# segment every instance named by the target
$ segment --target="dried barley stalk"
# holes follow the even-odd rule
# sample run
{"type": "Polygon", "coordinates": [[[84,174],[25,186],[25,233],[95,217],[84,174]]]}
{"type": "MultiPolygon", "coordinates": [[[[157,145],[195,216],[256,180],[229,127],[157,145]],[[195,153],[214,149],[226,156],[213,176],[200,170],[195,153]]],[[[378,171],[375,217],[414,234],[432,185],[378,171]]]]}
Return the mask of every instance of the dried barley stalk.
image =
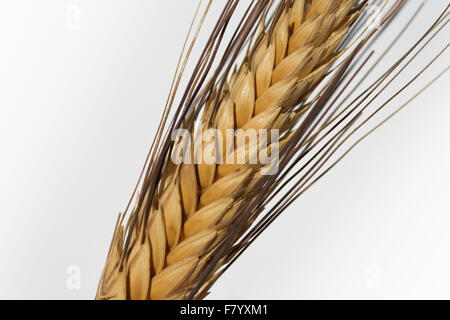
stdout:
{"type": "MultiPolygon", "coordinates": [[[[211,163],[185,163],[176,166],[171,162],[170,153],[177,145],[159,151],[158,157],[153,158],[136,205],[126,226],[122,226],[123,217],[119,217],[97,294],[97,299],[202,299],[220,274],[218,270],[235,256],[233,244],[247,231],[264,208],[264,200],[255,196],[262,185],[266,186],[266,195],[273,191],[273,181],[262,174],[262,170],[269,169],[259,162],[249,163],[250,141],[245,142],[244,147],[227,153],[229,139],[223,142],[223,154],[214,154],[215,160],[211,163]],[[238,164],[221,163],[227,156],[236,159],[242,155],[246,163],[238,164]],[[156,181],[152,181],[151,174],[160,173],[156,181]],[[155,164],[159,158],[162,165],[159,170],[155,164]]],[[[278,148],[293,152],[288,147],[299,135],[299,129],[304,132],[305,112],[311,109],[311,104],[306,102],[316,87],[324,82],[325,76],[342,52],[337,49],[364,8],[356,0],[296,0],[281,2],[269,24],[263,27],[245,56],[243,63],[234,72],[226,83],[215,80],[215,88],[210,87],[207,98],[200,102],[198,110],[186,114],[180,126],[192,130],[192,122],[199,117],[202,121],[202,131],[212,128],[219,130],[225,138],[227,129],[242,129],[241,133],[245,140],[245,133],[251,129],[279,129],[281,140],[278,148]]],[[[215,142],[211,141],[202,145],[203,152],[207,152],[215,142]]],[[[258,13],[260,18],[270,6],[266,3],[258,13]]],[[[194,149],[201,137],[196,136],[192,144],[194,149]]],[[[275,146],[268,145],[268,153],[275,146]]],[[[177,141],[179,145],[186,141],[177,141]]],[[[326,82],[325,87],[332,85],[326,82]]]]}

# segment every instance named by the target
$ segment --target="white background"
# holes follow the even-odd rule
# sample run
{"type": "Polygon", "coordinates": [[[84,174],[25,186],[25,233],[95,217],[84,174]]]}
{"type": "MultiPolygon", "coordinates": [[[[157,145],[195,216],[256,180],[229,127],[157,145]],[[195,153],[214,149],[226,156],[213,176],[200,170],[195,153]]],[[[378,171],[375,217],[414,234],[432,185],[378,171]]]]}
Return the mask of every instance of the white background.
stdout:
{"type": "MultiPolygon", "coordinates": [[[[155,132],[181,47],[198,1],[40,0],[1,0],[0,5],[0,253],[0,298],[69,299],[93,299],[118,212],[125,207],[155,132]],[[67,286],[67,270],[73,264],[81,269],[81,287],[71,291],[67,286]]],[[[450,298],[450,259],[449,148],[450,134],[449,73],[381,129],[367,139],[327,176],[284,213],[217,283],[210,297],[218,299],[239,298],[251,299],[370,298],[450,298]]],[[[416,20],[380,63],[385,68],[407,48],[412,45],[447,5],[447,0],[428,0],[416,20]]],[[[374,48],[377,58],[423,1],[411,0],[374,48]]],[[[448,26],[403,79],[412,75],[449,42],[448,26]]],[[[448,65],[449,55],[445,54],[404,97],[390,106],[392,110],[448,65]]],[[[204,28],[209,31],[222,3],[217,1],[204,28]]]]}

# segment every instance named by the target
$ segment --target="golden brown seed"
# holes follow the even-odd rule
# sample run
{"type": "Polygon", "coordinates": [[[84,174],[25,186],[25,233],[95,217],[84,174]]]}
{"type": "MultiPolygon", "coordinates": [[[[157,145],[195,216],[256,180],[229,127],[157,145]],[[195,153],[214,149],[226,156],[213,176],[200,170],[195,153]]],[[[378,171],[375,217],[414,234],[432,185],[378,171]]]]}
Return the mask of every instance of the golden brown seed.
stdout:
{"type": "Polygon", "coordinates": [[[249,121],[242,127],[242,132],[244,132],[251,129],[255,130],[264,129],[269,129],[278,115],[281,111],[281,107],[272,107],[260,113],[254,117],[249,121]]]}
{"type": "Polygon", "coordinates": [[[264,92],[262,96],[258,98],[255,104],[255,116],[263,112],[269,108],[279,105],[286,97],[290,91],[297,81],[296,77],[291,77],[282,80],[277,83],[264,92]]]}
{"type": "Polygon", "coordinates": [[[202,195],[200,199],[200,207],[203,207],[215,201],[232,194],[244,187],[244,183],[247,179],[251,173],[250,169],[246,170],[244,169],[219,179],[206,190],[202,195]]]}
{"type": "Polygon", "coordinates": [[[136,254],[130,263],[129,276],[130,295],[131,299],[136,300],[143,300],[148,299],[149,291],[150,287],[151,271],[151,250],[149,238],[145,236],[145,241],[143,245],[135,246],[136,250],[136,254]]]}
{"type": "Polygon", "coordinates": [[[290,76],[295,76],[300,77],[306,73],[302,71],[307,65],[310,59],[310,55],[312,51],[312,47],[302,47],[288,56],[277,66],[273,72],[272,79],[272,85],[290,76]]]}
{"type": "Polygon", "coordinates": [[[161,209],[156,209],[153,213],[152,218],[150,221],[150,226],[149,230],[151,246],[152,258],[152,262],[153,268],[158,274],[164,267],[166,256],[166,249],[167,245],[166,234],[166,229],[164,224],[164,220],[161,209]]]}
{"type": "Polygon", "coordinates": [[[253,109],[255,98],[255,91],[254,76],[252,72],[246,67],[242,70],[242,80],[238,86],[234,86],[237,88],[234,95],[233,100],[235,104],[235,110],[236,124],[237,128],[242,127],[246,122],[250,120],[253,114],[253,109]]]}
{"type": "Polygon", "coordinates": [[[284,12],[280,20],[275,28],[275,67],[284,59],[288,45],[289,37],[289,15],[284,12]]]}
{"type": "Polygon", "coordinates": [[[210,135],[207,135],[206,130],[205,130],[202,137],[197,137],[196,141],[198,144],[200,140],[204,140],[200,148],[200,157],[197,167],[200,185],[202,189],[206,189],[211,185],[214,180],[216,168],[216,164],[214,160],[216,156],[216,149],[214,136],[210,135]]]}
{"type": "Polygon", "coordinates": [[[182,214],[181,199],[178,179],[175,179],[168,187],[164,193],[162,197],[162,205],[168,243],[170,248],[172,248],[177,245],[180,239],[182,224],[182,214]]]}
{"type": "Polygon", "coordinates": [[[272,75],[273,70],[275,61],[275,47],[272,42],[265,50],[264,54],[260,61],[254,66],[255,71],[256,70],[255,74],[256,98],[260,97],[271,85],[272,75]]]}
{"type": "Polygon", "coordinates": [[[107,296],[109,296],[111,300],[124,300],[127,298],[126,287],[126,276],[125,272],[118,272],[109,289],[108,288],[107,296]]]}
{"type": "Polygon", "coordinates": [[[297,50],[303,46],[308,44],[314,41],[320,32],[320,28],[322,24],[323,16],[317,15],[312,19],[305,21],[295,32],[290,39],[289,43],[288,54],[290,54],[297,50]]]}
{"type": "Polygon", "coordinates": [[[182,282],[188,277],[190,273],[195,267],[197,263],[198,259],[197,257],[190,257],[166,268],[160,273],[153,277],[151,285],[150,296],[151,300],[160,300],[166,297],[179,287],[182,282]]]}
{"type": "Polygon", "coordinates": [[[191,256],[195,256],[200,255],[204,252],[215,238],[217,234],[216,230],[212,229],[203,231],[194,236],[190,237],[183,241],[178,244],[179,245],[167,255],[167,264],[171,265],[182,260],[191,256]]]}
{"type": "MultiPolygon", "coordinates": [[[[235,128],[234,113],[234,105],[232,101],[227,97],[225,97],[221,105],[218,113],[217,128],[221,134],[222,140],[222,147],[220,151],[222,152],[221,158],[223,161],[225,156],[228,152],[228,148],[231,148],[232,138],[227,136],[229,130],[235,128]]],[[[220,141],[217,142],[220,143],[220,141]]]]}
{"type": "Polygon", "coordinates": [[[290,21],[290,25],[293,31],[295,32],[303,22],[305,13],[305,0],[298,0],[296,1],[295,1],[292,8],[292,12],[290,21]]]}
{"type": "Polygon", "coordinates": [[[194,164],[183,164],[180,171],[180,184],[183,203],[184,211],[187,217],[191,216],[195,211],[197,207],[198,199],[198,185],[197,181],[196,168],[194,164]]]}
{"type": "Polygon", "coordinates": [[[228,198],[222,198],[197,211],[192,217],[187,220],[184,226],[184,234],[186,238],[192,237],[194,235],[213,226],[217,223],[229,207],[234,203],[234,199],[230,197],[228,198]]]}
{"type": "Polygon", "coordinates": [[[280,20],[275,28],[275,67],[283,60],[286,55],[286,51],[288,46],[289,36],[289,15],[284,12],[280,19],[280,20]]]}
{"type": "Polygon", "coordinates": [[[269,45],[272,45],[274,49],[274,44],[270,42],[269,39],[268,35],[263,33],[262,37],[258,43],[254,55],[253,53],[252,62],[252,68],[254,71],[254,68],[260,64],[264,56],[266,55],[269,45]]]}

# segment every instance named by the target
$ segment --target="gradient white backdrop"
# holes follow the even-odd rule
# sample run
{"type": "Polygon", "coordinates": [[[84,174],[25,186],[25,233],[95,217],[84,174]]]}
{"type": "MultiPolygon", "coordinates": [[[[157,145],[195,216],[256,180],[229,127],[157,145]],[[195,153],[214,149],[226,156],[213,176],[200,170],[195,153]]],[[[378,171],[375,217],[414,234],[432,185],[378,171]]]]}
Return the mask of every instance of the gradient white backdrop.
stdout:
{"type": "MultiPolygon", "coordinates": [[[[93,299],[118,212],[123,210],[130,195],[158,124],[178,55],[198,0],[155,1],[125,0],[1,0],[0,6],[0,299],[93,299]],[[80,270],[80,286],[68,286],[69,272],[80,270]]],[[[327,176],[311,189],[276,221],[270,228],[217,283],[210,297],[215,299],[242,298],[249,299],[450,298],[450,206],[449,202],[450,154],[450,74],[446,75],[393,119],[359,146],[327,176]]],[[[410,1],[375,46],[375,60],[423,2],[423,7],[417,18],[380,64],[385,67],[413,44],[448,4],[447,0],[410,1]]],[[[450,41],[448,26],[405,75],[402,83],[450,41]]],[[[447,52],[418,82],[413,90],[390,106],[391,111],[448,66],[449,56],[447,52]]],[[[223,1],[217,1],[205,27],[210,29],[223,1]]]]}

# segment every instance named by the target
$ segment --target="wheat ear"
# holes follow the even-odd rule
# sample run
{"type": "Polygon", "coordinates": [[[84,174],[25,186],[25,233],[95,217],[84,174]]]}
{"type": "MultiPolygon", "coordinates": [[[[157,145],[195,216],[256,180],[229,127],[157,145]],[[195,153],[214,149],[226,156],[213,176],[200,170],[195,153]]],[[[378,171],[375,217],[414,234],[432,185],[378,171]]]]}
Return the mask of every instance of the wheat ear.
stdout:
{"type": "MultiPolygon", "coordinates": [[[[243,164],[211,163],[174,165],[167,163],[151,207],[148,221],[143,219],[145,206],[131,212],[136,218],[129,247],[124,253],[124,228],[119,221],[116,227],[97,298],[102,299],[184,299],[197,283],[199,274],[214,253],[215,246],[223,237],[234,218],[239,204],[254,187],[261,176],[262,164],[248,164],[249,145],[248,141],[244,147],[229,154],[219,155],[222,159],[227,156],[238,158],[242,152],[247,161],[243,164]]],[[[226,134],[226,129],[242,129],[243,134],[250,129],[280,129],[285,138],[281,142],[289,140],[289,134],[305,110],[299,107],[322,80],[338,54],[336,49],[347,33],[350,25],[361,11],[353,9],[357,0],[295,0],[284,7],[270,25],[257,37],[242,64],[233,74],[219,94],[212,94],[202,110],[203,129],[215,128],[226,134]]],[[[214,280],[214,273],[208,278],[210,282],[214,280]]],[[[203,148],[208,149],[209,145],[204,143],[203,148]]]]}

